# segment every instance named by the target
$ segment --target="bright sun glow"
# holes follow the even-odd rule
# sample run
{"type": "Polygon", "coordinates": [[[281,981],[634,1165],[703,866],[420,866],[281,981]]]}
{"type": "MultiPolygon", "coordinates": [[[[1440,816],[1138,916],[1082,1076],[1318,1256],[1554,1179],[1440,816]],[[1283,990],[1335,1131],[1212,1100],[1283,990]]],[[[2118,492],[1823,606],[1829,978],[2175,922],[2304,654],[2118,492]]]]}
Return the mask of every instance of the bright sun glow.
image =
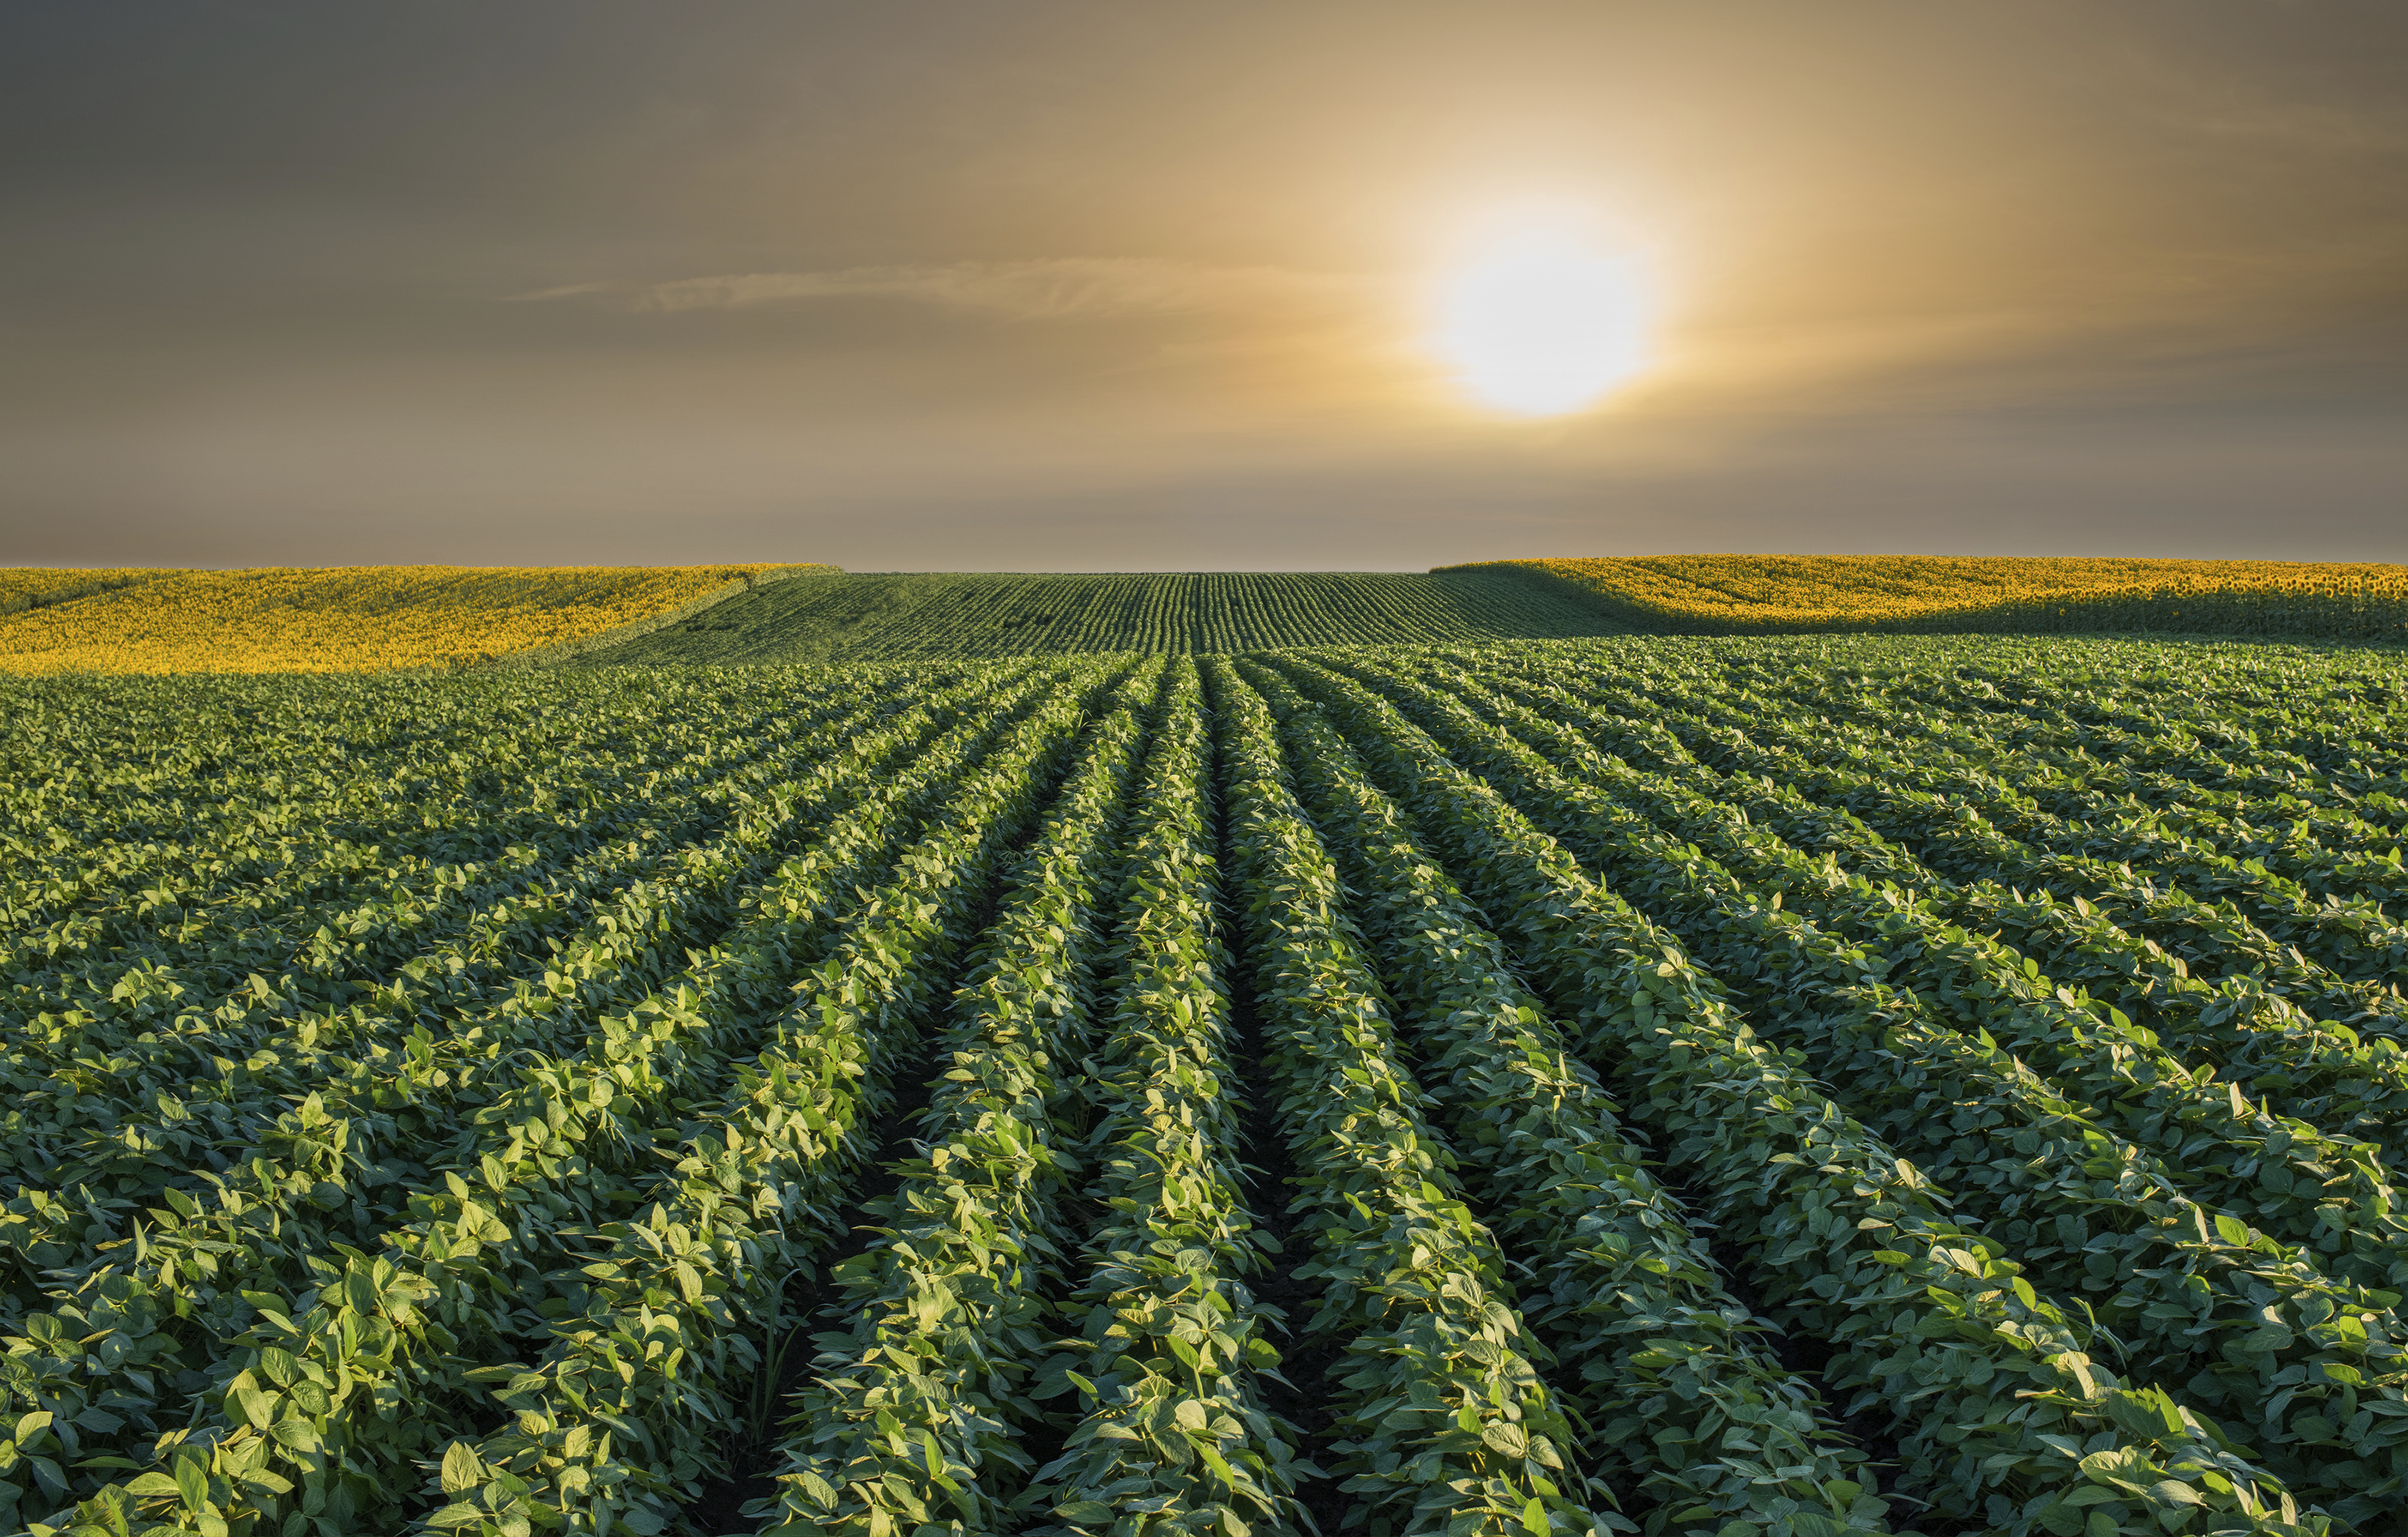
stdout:
{"type": "Polygon", "coordinates": [[[1586,406],[1639,371],[1644,361],[1644,295],[1629,264],[1597,251],[1568,231],[1534,228],[1501,237],[1481,249],[1447,283],[1442,297],[1437,340],[1472,395],[1498,408],[1535,416],[1565,414],[1586,406]]]}

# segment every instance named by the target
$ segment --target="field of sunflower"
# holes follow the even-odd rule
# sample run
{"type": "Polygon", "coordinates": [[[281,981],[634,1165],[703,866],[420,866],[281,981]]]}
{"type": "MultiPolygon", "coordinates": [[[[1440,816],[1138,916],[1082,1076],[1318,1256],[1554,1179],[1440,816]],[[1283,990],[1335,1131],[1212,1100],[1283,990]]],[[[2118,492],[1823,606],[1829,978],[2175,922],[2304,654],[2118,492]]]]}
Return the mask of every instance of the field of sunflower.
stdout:
{"type": "Polygon", "coordinates": [[[1519,570],[1557,590],[1580,592],[1623,621],[1643,630],[1688,633],[1772,633],[1830,631],[1917,632],[2150,632],[2408,640],[2408,566],[2374,562],[1883,556],[1683,555],[1636,558],[1544,559],[1480,562],[1440,570],[1519,570]]]}
{"type": "Polygon", "coordinates": [[[505,657],[550,660],[681,619],[730,595],[797,573],[833,569],[815,565],[736,564],[669,567],[503,567],[398,566],[185,571],[0,571],[0,671],[19,674],[330,673],[459,666],[505,657]]]}
{"type": "Polygon", "coordinates": [[[10,615],[144,583],[178,573],[155,568],[16,568],[0,570],[0,616],[10,615]]]}

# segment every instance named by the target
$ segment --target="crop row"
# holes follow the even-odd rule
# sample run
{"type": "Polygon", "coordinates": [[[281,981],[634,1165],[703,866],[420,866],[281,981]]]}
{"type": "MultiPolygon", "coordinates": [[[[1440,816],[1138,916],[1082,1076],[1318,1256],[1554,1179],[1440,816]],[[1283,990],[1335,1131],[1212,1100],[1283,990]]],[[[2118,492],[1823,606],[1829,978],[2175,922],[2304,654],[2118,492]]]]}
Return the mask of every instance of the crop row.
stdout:
{"type": "MultiPolygon", "coordinates": [[[[918,816],[958,792],[955,783],[997,740],[1008,779],[1077,721],[1079,692],[1034,676],[990,696],[934,704],[961,722],[882,784],[869,774],[925,729],[909,724],[848,744],[860,759],[826,754],[823,779],[782,803],[781,822],[811,824],[810,808],[833,793],[853,804],[796,854],[776,835],[688,847],[670,879],[630,885],[539,973],[437,1034],[420,1029],[379,1063],[355,1062],[337,1116],[322,1088],[289,1117],[293,1131],[191,1198],[173,1190],[83,1266],[69,1266],[10,1345],[10,1390],[51,1405],[64,1450],[88,1466],[95,1452],[140,1466],[147,1460],[294,1453],[309,1464],[301,1476],[275,1473],[337,1522],[394,1497],[390,1475],[441,1422],[444,1401],[473,1402],[462,1375],[513,1338],[542,1333],[552,1296],[541,1259],[562,1231],[609,1220],[633,1201],[671,1103],[705,1089],[760,1032],[796,971],[817,961],[828,924],[859,901],[918,816]],[[328,1396],[301,1390],[294,1411],[264,1422],[240,1389],[287,1359],[328,1396]],[[268,1433],[297,1416],[308,1428],[268,1433]]],[[[123,1483],[96,1491],[70,1481],[51,1497],[110,1499],[123,1483]]]]}
{"type": "MultiPolygon", "coordinates": [[[[58,889],[24,923],[90,941],[13,950],[0,1132],[0,1501],[33,1533],[946,1533],[1805,1537],[1985,1530],[2014,1536],[2376,1530],[2408,1490],[2408,1246],[2390,1131],[2408,1099],[2381,872],[2344,889],[2388,827],[2378,747],[2212,728],[2200,706],[2124,711],[2042,680],[1952,710],[1933,665],[1809,669],[1771,647],[1648,645],[1594,645],[666,676],[655,698],[714,709],[691,746],[580,713],[499,803],[533,806],[538,779],[594,804],[456,860],[321,857],[196,822],[194,844],[231,849],[205,902],[146,921],[118,900],[172,858],[58,889]],[[2299,793],[2276,841],[2251,797],[2279,770],[2299,793]]],[[[393,742],[394,764],[464,757],[446,718],[393,742]]],[[[126,815],[155,818],[176,789],[170,774],[124,776],[126,815]]],[[[333,775],[326,804],[374,804],[333,775]]]]}

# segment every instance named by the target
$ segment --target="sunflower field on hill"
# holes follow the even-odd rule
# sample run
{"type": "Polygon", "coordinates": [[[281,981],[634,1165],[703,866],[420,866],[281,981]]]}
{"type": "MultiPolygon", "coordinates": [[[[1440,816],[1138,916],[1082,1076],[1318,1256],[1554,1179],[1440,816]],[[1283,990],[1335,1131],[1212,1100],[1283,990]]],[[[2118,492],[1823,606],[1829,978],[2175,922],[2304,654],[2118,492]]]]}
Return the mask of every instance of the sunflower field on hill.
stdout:
{"type": "Polygon", "coordinates": [[[0,616],[12,615],[180,574],[161,568],[0,568],[0,616]]]}
{"type": "Polygon", "coordinates": [[[784,574],[827,567],[724,565],[681,567],[442,567],[261,568],[222,571],[23,571],[0,574],[0,672],[140,674],[338,673],[461,666],[509,657],[553,659],[672,622],[784,574]]]}
{"type": "Polygon", "coordinates": [[[2408,641],[2408,566],[2383,563],[1999,557],[1685,555],[1631,558],[1522,560],[1436,568],[1441,571],[1522,571],[1546,586],[1584,595],[1604,612],[1643,632],[1707,634],[1828,632],[2144,632],[2408,641]]]}

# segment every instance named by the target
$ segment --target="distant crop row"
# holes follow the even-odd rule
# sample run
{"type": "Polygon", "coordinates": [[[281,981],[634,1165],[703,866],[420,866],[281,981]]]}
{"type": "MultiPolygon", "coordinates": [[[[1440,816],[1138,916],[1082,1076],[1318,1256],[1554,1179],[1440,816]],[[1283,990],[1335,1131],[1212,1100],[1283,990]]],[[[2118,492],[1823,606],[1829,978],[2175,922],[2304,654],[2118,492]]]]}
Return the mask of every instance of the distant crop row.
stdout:
{"type": "Polygon", "coordinates": [[[1482,574],[1438,576],[1378,573],[1157,573],[1130,575],[852,575],[788,584],[738,601],[693,624],[671,627],[598,654],[602,661],[652,663],[829,660],[858,662],[1104,652],[1221,653],[1299,646],[1455,642],[1612,633],[1624,628],[1589,605],[1509,576],[1482,574]]]}
{"type": "Polygon", "coordinates": [[[2376,563],[2066,558],[1699,555],[1593,559],[1539,559],[1438,568],[1455,572],[1518,571],[1586,598],[1639,630],[1695,634],[1786,633],[1819,631],[2058,633],[2117,631],[2408,640],[2408,566],[2376,563]]]}
{"type": "Polygon", "coordinates": [[[2408,1232],[2388,1147],[2408,1103],[2402,668],[2386,655],[2090,641],[1647,641],[1268,655],[346,680],[11,683],[0,850],[0,1501],[30,1531],[1039,1533],[2025,1533],[2378,1532],[2408,1493],[2408,1232]]]}
{"type": "Polygon", "coordinates": [[[336,673],[455,667],[511,657],[561,653],[651,624],[666,623],[766,579],[813,567],[741,566],[509,568],[402,567],[0,572],[0,674],[159,674],[336,673]]]}

